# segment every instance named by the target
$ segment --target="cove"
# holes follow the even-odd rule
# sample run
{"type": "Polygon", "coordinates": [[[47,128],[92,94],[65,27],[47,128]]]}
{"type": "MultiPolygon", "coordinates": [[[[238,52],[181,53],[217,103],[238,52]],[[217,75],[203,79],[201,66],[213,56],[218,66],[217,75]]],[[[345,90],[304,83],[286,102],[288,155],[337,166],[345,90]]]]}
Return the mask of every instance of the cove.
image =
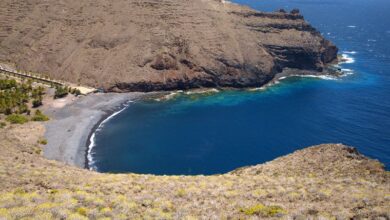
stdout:
{"type": "Polygon", "coordinates": [[[288,78],[278,84],[263,91],[225,91],[213,94],[180,94],[168,101],[141,101],[129,104],[127,108],[106,122],[96,131],[94,139],[95,146],[91,149],[90,167],[100,172],[120,173],[125,172],[163,174],[210,174],[225,173],[240,167],[259,164],[308,146],[324,143],[342,143],[357,147],[361,152],[382,162],[388,167],[390,163],[390,70],[390,32],[384,21],[390,20],[388,13],[390,6],[389,2],[384,0],[362,1],[313,1],[307,0],[299,1],[281,0],[273,1],[237,0],[236,3],[245,4],[260,10],[268,10],[300,8],[303,15],[328,38],[335,42],[341,53],[350,58],[350,62],[342,65],[346,75],[338,79],[303,78],[299,77],[288,78]],[[361,14],[366,14],[370,19],[363,18],[361,14]]]}

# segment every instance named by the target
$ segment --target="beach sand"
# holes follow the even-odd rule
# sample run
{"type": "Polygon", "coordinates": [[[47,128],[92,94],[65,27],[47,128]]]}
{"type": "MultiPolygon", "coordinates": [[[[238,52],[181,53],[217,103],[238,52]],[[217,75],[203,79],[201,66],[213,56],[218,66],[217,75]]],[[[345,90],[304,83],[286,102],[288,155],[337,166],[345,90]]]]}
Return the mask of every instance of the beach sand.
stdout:
{"type": "Polygon", "coordinates": [[[44,149],[44,156],[49,159],[61,161],[67,164],[76,166],[81,168],[85,168],[86,162],[87,143],[90,135],[95,126],[108,115],[120,109],[123,105],[129,101],[139,99],[145,96],[145,93],[123,93],[119,94],[113,93],[99,93],[75,98],[70,97],[53,101],[44,111],[51,119],[49,122],[45,123],[46,130],[45,137],[48,142],[44,149]]]}

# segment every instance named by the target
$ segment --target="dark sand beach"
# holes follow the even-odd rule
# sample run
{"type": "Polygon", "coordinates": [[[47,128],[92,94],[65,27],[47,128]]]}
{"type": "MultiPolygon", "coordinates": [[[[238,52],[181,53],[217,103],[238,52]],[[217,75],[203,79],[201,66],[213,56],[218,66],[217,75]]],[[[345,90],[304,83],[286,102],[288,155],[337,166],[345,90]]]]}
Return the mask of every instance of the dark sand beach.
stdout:
{"type": "Polygon", "coordinates": [[[93,130],[105,116],[109,115],[118,110],[126,103],[140,98],[146,95],[143,93],[128,93],[122,94],[109,93],[105,94],[93,94],[81,97],[63,106],[57,106],[53,105],[44,111],[49,115],[51,119],[46,125],[45,137],[48,142],[44,149],[44,155],[46,158],[64,162],[68,164],[83,168],[86,166],[86,159],[87,145],[90,135],[93,130]]]}

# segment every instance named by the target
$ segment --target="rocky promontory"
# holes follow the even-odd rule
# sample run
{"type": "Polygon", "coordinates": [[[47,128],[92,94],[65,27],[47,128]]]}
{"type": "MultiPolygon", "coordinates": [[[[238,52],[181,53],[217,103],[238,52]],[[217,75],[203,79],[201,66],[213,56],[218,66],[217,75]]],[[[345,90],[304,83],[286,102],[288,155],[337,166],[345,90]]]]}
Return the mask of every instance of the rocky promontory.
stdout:
{"type": "Polygon", "coordinates": [[[318,31],[306,22],[297,9],[290,12],[280,11],[272,13],[259,12],[252,9],[223,1],[213,0],[122,0],[115,1],[95,0],[76,1],[68,0],[50,2],[37,0],[1,0],[0,5],[0,61],[14,63],[18,69],[43,73],[53,78],[119,92],[185,89],[204,87],[258,87],[274,79],[276,74],[288,68],[288,72],[318,74],[324,73],[326,65],[337,58],[337,47],[322,37],[318,31]]]}

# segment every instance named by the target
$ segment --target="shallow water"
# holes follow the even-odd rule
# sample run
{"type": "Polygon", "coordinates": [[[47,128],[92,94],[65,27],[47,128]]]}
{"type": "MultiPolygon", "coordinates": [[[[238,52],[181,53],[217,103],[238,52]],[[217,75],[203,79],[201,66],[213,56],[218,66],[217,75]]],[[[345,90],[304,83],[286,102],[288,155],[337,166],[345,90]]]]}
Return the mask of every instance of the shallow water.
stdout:
{"type": "Polygon", "coordinates": [[[356,146],[362,153],[379,160],[389,167],[390,163],[390,15],[390,0],[348,0],[342,1],[330,0],[326,1],[320,0],[235,0],[241,4],[246,4],[259,10],[272,11],[281,8],[289,9],[300,8],[302,15],[328,38],[337,44],[341,53],[350,58],[350,62],[343,64],[342,68],[349,74],[337,80],[299,77],[284,79],[278,84],[263,91],[228,91],[205,95],[178,95],[168,101],[147,101],[131,103],[128,108],[104,123],[95,134],[95,145],[91,152],[91,167],[101,172],[125,172],[167,174],[209,174],[222,173],[244,166],[262,163],[310,145],[333,142],[356,146]]]}

